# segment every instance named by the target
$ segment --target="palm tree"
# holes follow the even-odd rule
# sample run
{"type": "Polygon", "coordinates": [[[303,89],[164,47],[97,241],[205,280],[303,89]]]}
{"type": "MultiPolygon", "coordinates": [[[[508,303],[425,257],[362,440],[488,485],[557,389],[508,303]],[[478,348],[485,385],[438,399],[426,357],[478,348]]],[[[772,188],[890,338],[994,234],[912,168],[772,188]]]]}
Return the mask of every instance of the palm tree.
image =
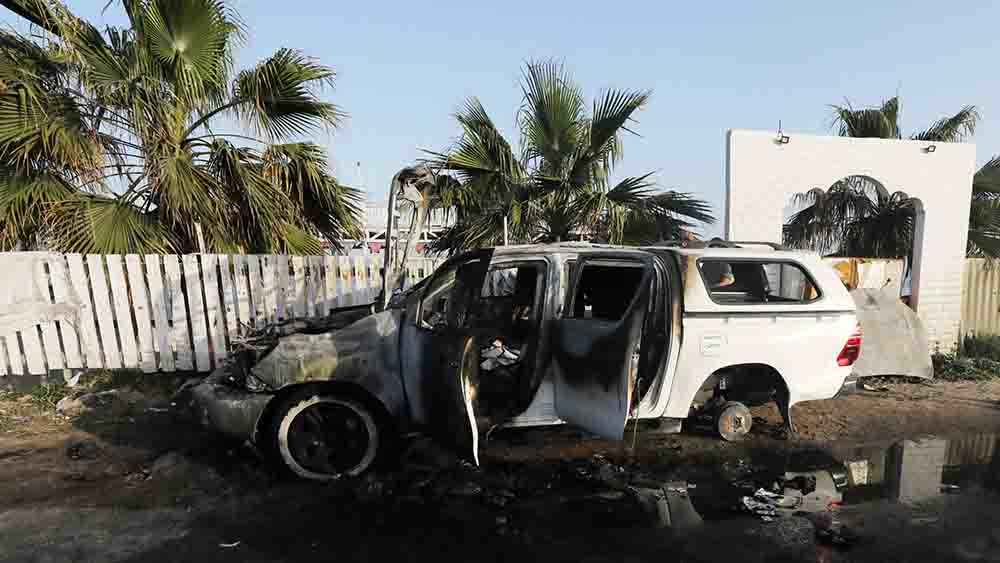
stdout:
{"type": "MultiPolygon", "coordinates": [[[[900,101],[898,96],[886,100],[878,107],[856,109],[847,101],[844,106],[832,105],[833,119],[833,127],[837,129],[840,136],[862,138],[903,139],[900,121],[900,101]]],[[[967,105],[953,115],[941,118],[925,130],[911,134],[908,139],[935,142],[959,142],[974,134],[980,116],[975,106],[967,105]]]]}
{"type": "MultiPolygon", "coordinates": [[[[890,193],[880,184],[863,176],[852,176],[839,181],[827,191],[815,189],[797,197],[795,203],[806,206],[791,217],[784,227],[783,238],[786,245],[845,255],[891,258],[906,257],[911,253],[915,203],[902,192],[890,193]]],[[[1000,257],[1000,160],[996,156],[974,175],[967,250],[970,256],[1000,257]]],[[[857,109],[849,104],[833,107],[833,126],[840,136],[894,139],[903,138],[900,122],[900,101],[894,96],[877,107],[857,109]]],[[[955,114],[940,119],[925,130],[910,134],[908,139],[935,142],[959,142],[974,134],[979,115],[975,106],[965,106],[955,114]]]]}
{"type": "Polygon", "coordinates": [[[795,197],[795,203],[807,206],[790,217],[783,229],[784,243],[790,246],[813,249],[825,254],[887,258],[900,258],[908,256],[911,248],[914,223],[914,201],[902,192],[891,193],[880,183],[866,176],[855,175],[847,177],[835,183],[829,190],[815,189],[795,197]]]}
{"type": "Polygon", "coordinates": [[[432,249],[454,251],[470,247],[498,245],[502,240],[506,223],[512,242],[550,242],[571,240],[579,236],[612,243],[651,242],[682,227],[691,227],[693,222],[714,223],[709,204],[686,193],[656,191],[649,174],[624,179],[613,185],[609,176],[622,157],[622,135],[627,132],[636,112],[646,105],[650,91],[609,90],[597,98],[588,112],[581,89],[559,62],[529,62],[524,69],[522,81],[523,101],[515,122],[520,135],[517,149],[504,138],[477,98],[470,98],[455,116],[462,130],[461,137],[449,151],[431,154],[430,166],[453,174],[459,182],[436,196],[441,203],[455,209],[457,223],[432,244],[432,249]]]}
{"type": "Polygon", "coordinates": [[[99,30],[53,0],[5,0],[1,3],[46,32],[27,36],[0,29],[0,249],[44,247],[70,252],[102,253],[211,251],[319,253],[322,237],[333,243],[359,232],[358,192],[339,184],[330,173],[325,151],[313,143],[294,140],[319,128],[335,128],[345,116],[338,107],[317,97],[320,88],[333,82],[334,71],[294,50],[282,49],[252,68],[234,71],[234,53],[244,34],[238,15],[221,0],[121,0],[130,25],[99,30]],[[239,121],[244,131],[230,132],[232,122],[239,121]]]}
{"type": "Polygon", "coordinates": [[[983,257],[992,259],[1000,257],[1000,155],[994,157],[980,168],[973,177],[973,188],[967,246],[967,255],[973,257],[983,257]]]}

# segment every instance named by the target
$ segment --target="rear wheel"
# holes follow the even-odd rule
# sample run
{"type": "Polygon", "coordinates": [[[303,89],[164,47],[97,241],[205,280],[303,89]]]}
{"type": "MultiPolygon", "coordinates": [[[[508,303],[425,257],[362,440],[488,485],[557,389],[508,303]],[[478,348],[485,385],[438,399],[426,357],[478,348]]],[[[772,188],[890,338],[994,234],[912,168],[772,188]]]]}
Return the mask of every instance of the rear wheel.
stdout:
{"type": "Polygon", "coordinates": [[[289,398],[276,413],[275,436],[276,450],[285,466],[299,477],[316,480],[334,480],[342,477],[361,475],[375,463],[384,440],[374,415],[369,408],[356,400],[330,395],[311,393],[289,398]]]}
{"type": "Polygon", "coordinates": [[[724,403],[716,414],[716,428],[722,438],[728,441],[739,441],[745,438],[752,426],[752,415],[749,410],[744,404],[733,401],[724,403]]]}

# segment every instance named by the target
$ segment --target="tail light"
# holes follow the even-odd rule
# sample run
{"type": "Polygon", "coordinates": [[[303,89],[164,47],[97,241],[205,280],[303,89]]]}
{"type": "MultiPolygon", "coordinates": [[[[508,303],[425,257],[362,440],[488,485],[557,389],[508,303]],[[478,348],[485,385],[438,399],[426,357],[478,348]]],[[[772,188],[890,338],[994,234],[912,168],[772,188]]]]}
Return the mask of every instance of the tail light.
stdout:
{"type": "Polygon", "coordinates": [[[837,364],[840,366],[849,366],[853,365],[860,355],[862,336],[861,325],[857,325],[855,329],[847,340],[845,345],[837,358],[837,364]]]}

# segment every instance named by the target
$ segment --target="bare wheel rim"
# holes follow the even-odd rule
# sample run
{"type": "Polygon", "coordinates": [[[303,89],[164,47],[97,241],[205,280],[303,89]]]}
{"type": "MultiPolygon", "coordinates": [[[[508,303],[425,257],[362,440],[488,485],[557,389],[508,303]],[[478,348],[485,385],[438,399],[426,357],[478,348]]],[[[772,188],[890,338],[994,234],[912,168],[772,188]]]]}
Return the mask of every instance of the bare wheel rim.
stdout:
{"type": "Polygon", "coordinates": [[[723,438],[727,440],[738,440],[744,437],[750,430],[752,423],[752,417],[748,409],[741,405],[738,404],[725,407],[718,417],[718,429],[723,438]]]}
{"type": "Polygon", "coordinates": [[[329,397],[316,397],[301,402],[288,411],[280,423],[278,440],[280,452],[285,462],[295,473],[307,478],[323,480],[360,474],[370,467],[375,460],[379,438],[376,424],[368,410],[353,401],[329,397]]]}

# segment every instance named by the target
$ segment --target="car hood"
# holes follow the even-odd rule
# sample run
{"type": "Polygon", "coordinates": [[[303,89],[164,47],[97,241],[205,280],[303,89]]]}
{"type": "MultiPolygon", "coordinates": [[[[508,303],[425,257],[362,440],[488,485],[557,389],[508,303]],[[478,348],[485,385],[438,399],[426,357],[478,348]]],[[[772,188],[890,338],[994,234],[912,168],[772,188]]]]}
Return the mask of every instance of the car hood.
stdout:
{"type": "Polygon", "coordinates": [[[281,338],[275,348],[250,369],[254,378],[275,390],[296,383],[333,380],[352,381],[388,376],[399,373],[399,329],[403,311],[398,309],[389,309],[363,318],[339,330],[317,334],[295,334],[281,338]]]}

